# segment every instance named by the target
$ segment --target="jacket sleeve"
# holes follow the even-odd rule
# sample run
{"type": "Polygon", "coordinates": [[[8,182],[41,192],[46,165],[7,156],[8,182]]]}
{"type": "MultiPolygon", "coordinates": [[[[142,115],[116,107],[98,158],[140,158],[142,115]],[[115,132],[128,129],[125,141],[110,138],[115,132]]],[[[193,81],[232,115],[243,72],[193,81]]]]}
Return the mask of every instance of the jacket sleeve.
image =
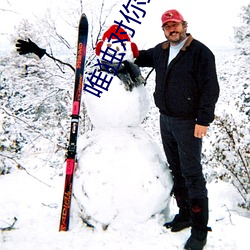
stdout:
{"type": "Polygon", "coordinates": [[[218,99],[219,95],[219,84],[217,78],[216,67],[215,62],[215,58],[212,52],[207,48],[202,51],[199,59],[198,72],[197,76],[198,80],[200,96],[197,117],[197,124],[207,126],[214,120],[215,105],[218,99]]]}
{"type": "Polygon", "coordinates": [[[140,50],[139,52],[139,56],[136,58],[135,63],[136,64],[140,67],[154,67],[154,61],[153,57],[154,53],[154,49],[152,47],[151,49],[145,50],[140,50]]]}

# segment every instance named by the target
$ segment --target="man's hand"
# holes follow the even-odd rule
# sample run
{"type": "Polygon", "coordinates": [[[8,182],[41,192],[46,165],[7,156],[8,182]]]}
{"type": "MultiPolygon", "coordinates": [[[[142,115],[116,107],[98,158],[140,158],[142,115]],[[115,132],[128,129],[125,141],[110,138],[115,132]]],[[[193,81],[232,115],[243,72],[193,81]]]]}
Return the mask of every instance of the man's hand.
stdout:
{"type": "Polygon", "coordinates": [[[17,53],[18,51],[20,55],[28,54],[29,53],[33,53],[37,55],[41,59],[44,55],[46,52],[46,50],[38,47],[36,44],[29,39],[28,38],[28,42],[23,40],[19,39],[16,44],[17,49],[17,53]]]}
{"type": "Polygon", "coordinates": [[[198,138],[202,138],[202,137],[206,136],[208,130],[208,126],[204,126],[196,124],[195,127],[194,136],[198,138]]]}

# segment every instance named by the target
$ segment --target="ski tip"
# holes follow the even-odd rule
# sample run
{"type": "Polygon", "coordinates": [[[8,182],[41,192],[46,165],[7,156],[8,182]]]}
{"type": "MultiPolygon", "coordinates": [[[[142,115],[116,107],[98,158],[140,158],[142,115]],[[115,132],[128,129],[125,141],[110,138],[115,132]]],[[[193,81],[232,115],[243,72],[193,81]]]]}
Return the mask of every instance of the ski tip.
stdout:
{"type": "Polygon", "coordinates": [[[83,19],[87,20],[87,16],[84,12],[83,14],[82,12],[81,19],[83,19]]]}
{"type": "Polygon", "coordinates": [[[82,25],[83,26],[87,26],[88,25],[88,21],[87,16],[85,13],[82,13],[80,20],[80,27],[82,25]]]}

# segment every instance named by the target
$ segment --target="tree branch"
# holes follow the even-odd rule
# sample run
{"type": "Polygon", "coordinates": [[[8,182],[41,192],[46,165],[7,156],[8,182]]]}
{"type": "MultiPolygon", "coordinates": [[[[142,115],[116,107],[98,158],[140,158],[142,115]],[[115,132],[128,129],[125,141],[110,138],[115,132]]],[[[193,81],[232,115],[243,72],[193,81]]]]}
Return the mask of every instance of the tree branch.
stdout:
{"type": "Polygon", "coordinates": [[[14,226],[17,221],[17,219],[18,218],[14,217],[14,222],[10,225],[8,227],[0,228],[1,231],[9,231],[14,229],[14,226]]]}
{"type": "Polygon", "coordinates": [[[14,159],[11,157],[0,153],[0,156],[7,158],[14,162],[15,162],[17,168],[21,170],[23,170],[30,176],[43,184],[49,187],[54,188],[54,187],[44,182],[33,175],[29,173],[29,171],[14,159]]]}
{"type": "Polygon", "coordinates": [[[69,67],[74,71],[72,72],[75,72],[75,68],[71,65],[72,64],[66,63],[56,58],[52,55],[51,55],[46,52],[45,54],[47,54],[45,55],[52,59],[56,62],[60,62],[59,63],[69,67]]]}

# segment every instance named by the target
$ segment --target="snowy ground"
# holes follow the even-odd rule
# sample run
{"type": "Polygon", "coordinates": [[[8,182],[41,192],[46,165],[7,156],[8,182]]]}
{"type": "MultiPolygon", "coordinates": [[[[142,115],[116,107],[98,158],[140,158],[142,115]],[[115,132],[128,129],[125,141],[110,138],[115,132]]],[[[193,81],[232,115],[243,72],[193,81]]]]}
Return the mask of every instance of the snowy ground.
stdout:
{"type": "MultiPolygon", "coordinates": [[[[103,249],[112,250],[149,250],[182,249],[185,241],[189,235],[189,228],[179,233],[172,233],[165,229],[161,225],[161,218],[153,219],[141,224],[121,230],[115,230],[111,228],[105,231],[99,228],[93,230],[82,225],[81,221],[78,216],[77,206],[73,198],[73,207],[70,231],[66,232],[58,232],[59,221],[61,206],[62,189],[64,180],[63,177],[51,179],[50,182],[46,182],[48,186],[29,175],[24,171],[19,170],[15,174],[0,176],[0,240],[1,250],[41,250],[72,249],[76,250],[80,249],[95,250],[103,249]],[[17,220],[12,230],[4,230],[14,222],[14,217],[16,216],[17,220]]],[[[209,224],[213,230],[208,236],[208,242],[205,249],[231,250],[245,250],[249,244],[249,234],[250,222],[249,215],[246,211],[237,207],[237,202],[241,201],[239,195],[233,187],[223,182],[208,184],[209,195],[210,199],[210,219],[209,224]]],[[[42,180],[43,173],[34,172],[30,174],[38,177],[42,180]]],[[[171,201],[171,212],[174,213],[175,209],[174,201],[171,201]]]]}

